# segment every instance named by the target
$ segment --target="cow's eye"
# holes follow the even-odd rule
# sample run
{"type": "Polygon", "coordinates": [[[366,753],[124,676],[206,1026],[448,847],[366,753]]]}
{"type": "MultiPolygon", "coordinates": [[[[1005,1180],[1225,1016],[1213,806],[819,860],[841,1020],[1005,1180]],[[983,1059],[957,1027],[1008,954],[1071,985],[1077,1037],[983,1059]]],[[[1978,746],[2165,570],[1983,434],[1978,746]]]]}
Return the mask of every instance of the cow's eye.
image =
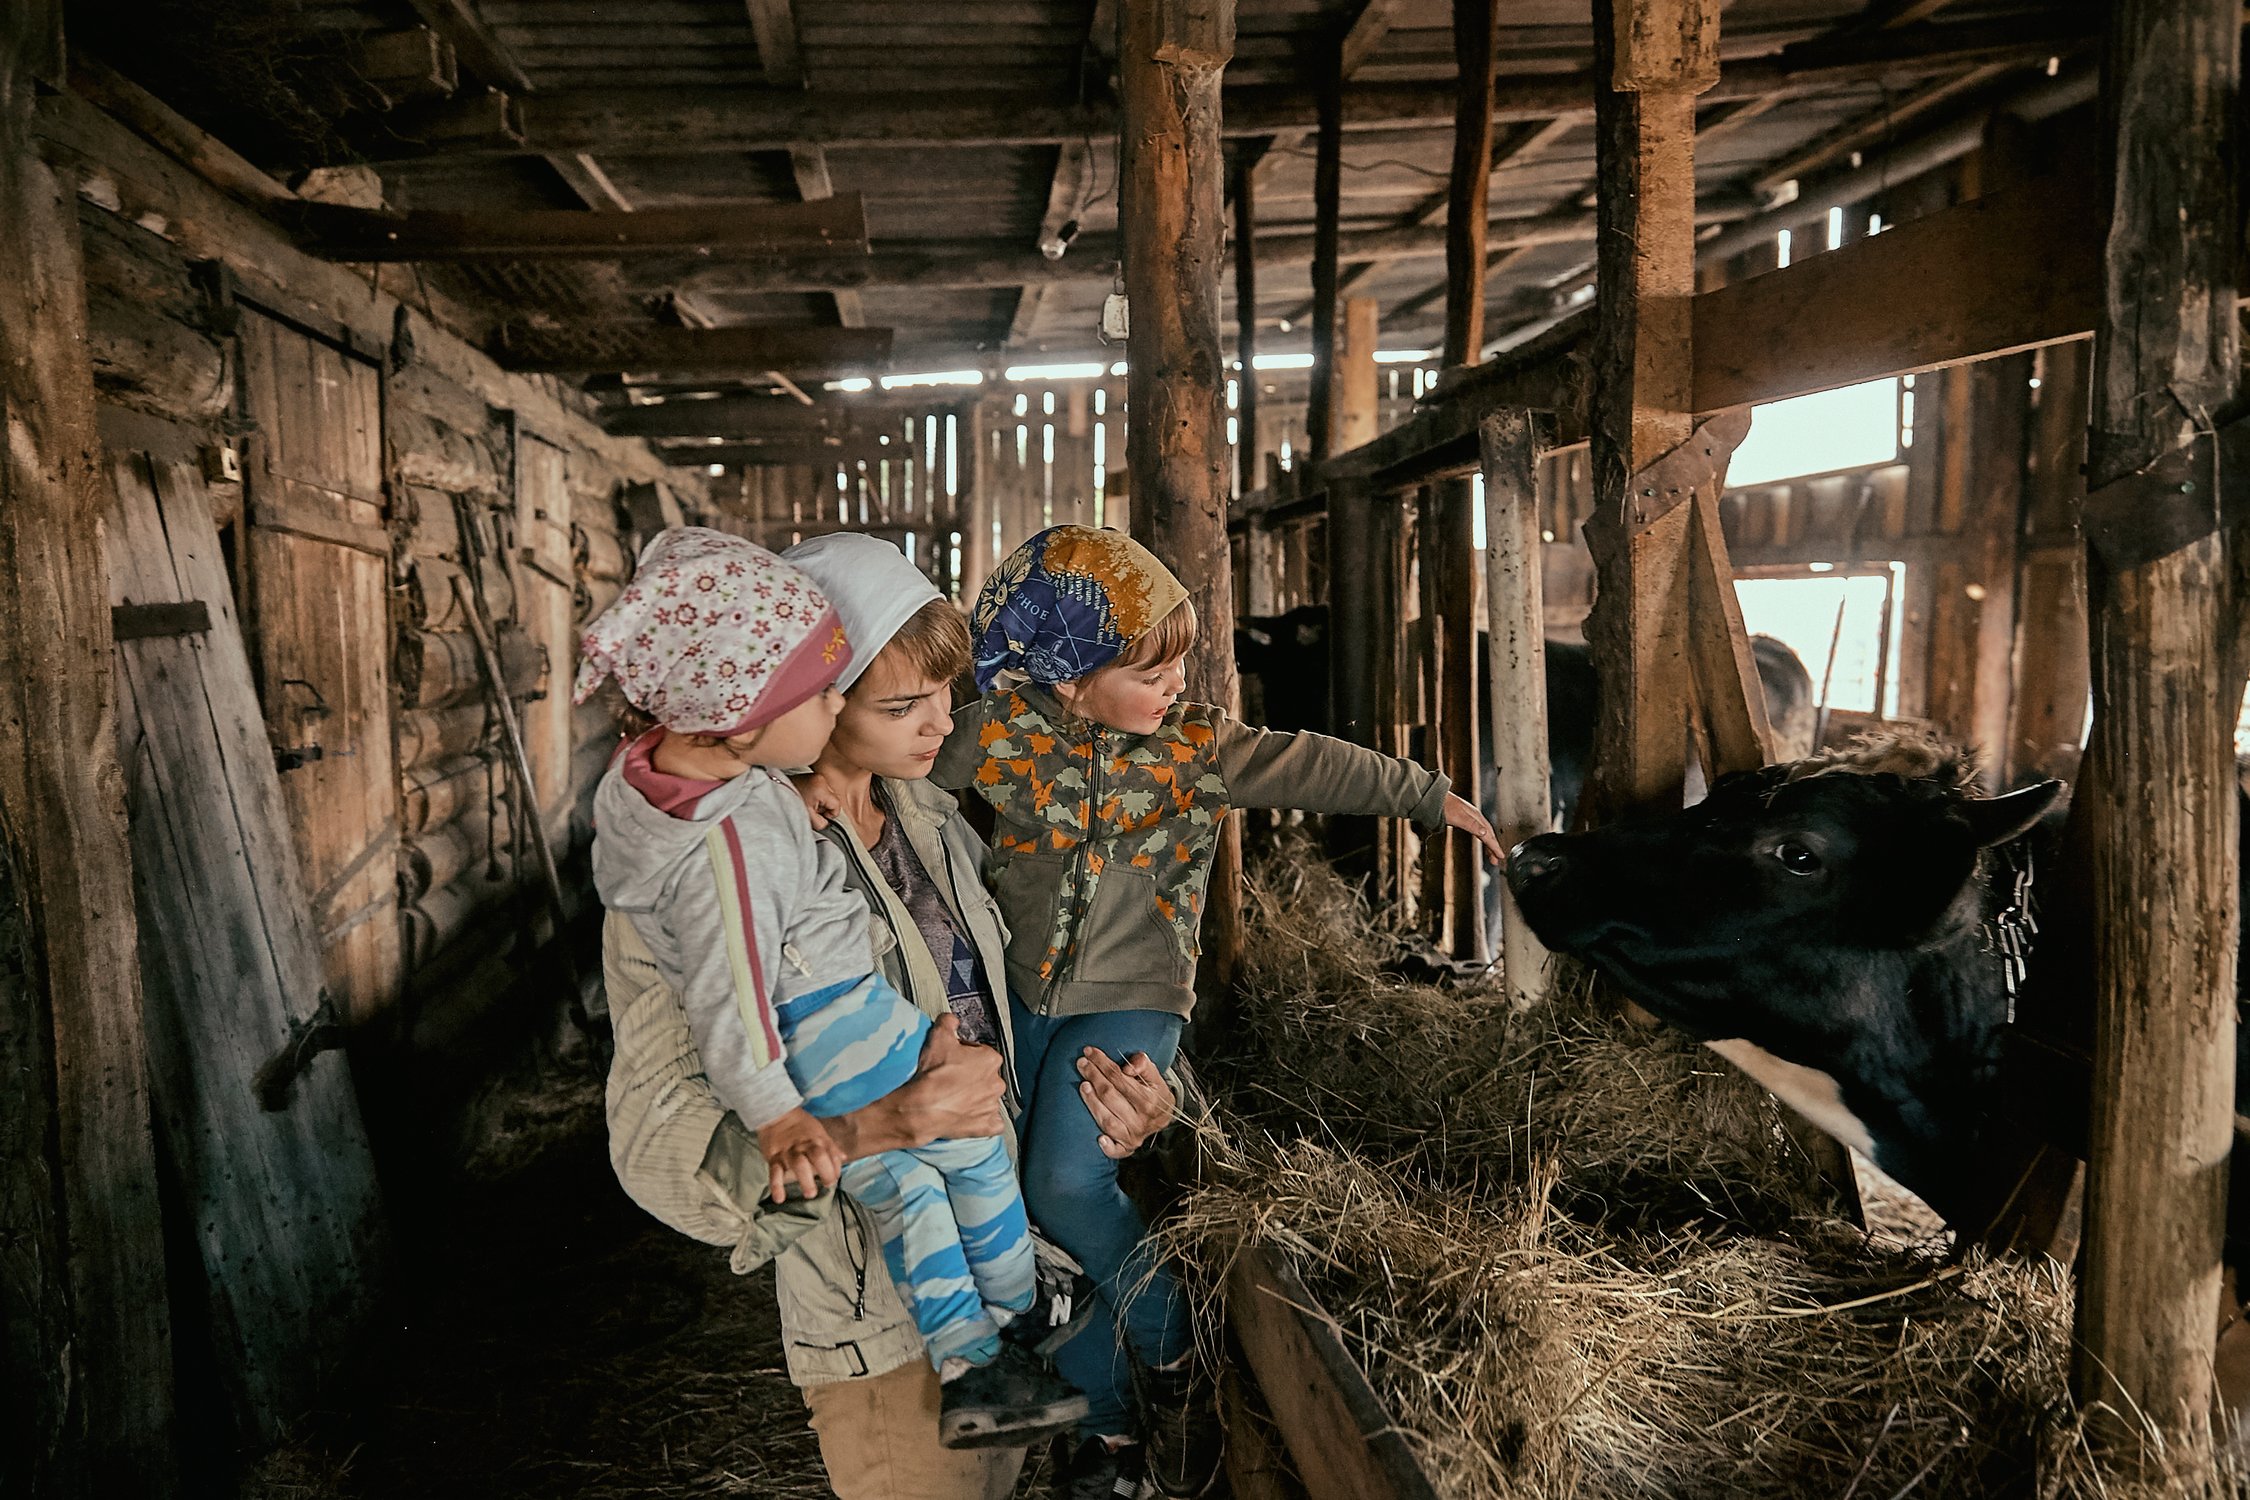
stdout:
{"type": "Polygon", "coordinates": [[[1821,860],[1812,850],[1800,842],[1792,840],[1779,843],[1774,850],[1775,857],[1792,873],[1806,876],[1821,869],[1821,860]]]}

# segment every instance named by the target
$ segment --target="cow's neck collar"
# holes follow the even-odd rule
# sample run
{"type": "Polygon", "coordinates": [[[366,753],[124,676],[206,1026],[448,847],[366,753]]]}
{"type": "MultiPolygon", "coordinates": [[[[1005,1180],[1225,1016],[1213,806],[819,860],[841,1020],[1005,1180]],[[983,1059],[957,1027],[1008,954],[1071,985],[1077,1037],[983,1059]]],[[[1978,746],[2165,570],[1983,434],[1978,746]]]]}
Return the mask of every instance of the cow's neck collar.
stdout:
{"type": "Polygon", "coordinates": [[[2029,840],[2020,840],[1988,851],[1992,868],[1983,874],[1985,887],[1992,893],[1978,934],[1983,951],[2000,959],[2006,1002],[2006,1023],[2015,1023],[2018,998],[2027,977],[2029,960],[2039,929],[2032,903],[2037,861],[2029,840]]]}

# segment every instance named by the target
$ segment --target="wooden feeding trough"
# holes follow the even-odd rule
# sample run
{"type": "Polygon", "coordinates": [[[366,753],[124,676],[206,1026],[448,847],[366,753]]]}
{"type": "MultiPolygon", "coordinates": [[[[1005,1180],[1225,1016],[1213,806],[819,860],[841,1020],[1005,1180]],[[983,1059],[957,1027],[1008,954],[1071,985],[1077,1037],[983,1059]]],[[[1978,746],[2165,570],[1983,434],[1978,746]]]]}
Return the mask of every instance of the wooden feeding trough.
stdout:
{"type": "Polygon", "coordinates": [[[1242,1249],[1225,1283],[1229,1327],[1256,1395],[1231,1371],[1221,1392],[1229,1428],[1228,1477],[1240,1500],[1281,1500],[1300,1491],[1312,1500],[1435,1500],[1437,1491],[1381,1399],[1344,1344],[1339,1329],[1279,1251],[1255,1246],[1242,1249]],[[1267,1419],[1287,1450],[1288,1466],[1264,1437],[1267,1419]]]}

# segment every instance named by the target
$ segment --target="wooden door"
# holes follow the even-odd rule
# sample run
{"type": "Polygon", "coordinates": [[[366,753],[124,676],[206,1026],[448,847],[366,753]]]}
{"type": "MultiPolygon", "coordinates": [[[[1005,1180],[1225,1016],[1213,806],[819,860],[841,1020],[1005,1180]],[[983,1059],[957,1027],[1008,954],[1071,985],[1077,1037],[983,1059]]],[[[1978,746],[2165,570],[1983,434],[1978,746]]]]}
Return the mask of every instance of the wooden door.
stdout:
{"type": "Polygon", "coordinates": [[[309,888],[330,988],[350,1021],[365,1023],[386,1011],[399,986],[400,942],[395,864],[396,798],[391,731],[389,580],[391,547],[386,522],[379,365],[281,317],[245,306],[242,320],[243,397],[251,429],[245,440],[246,595],[258,685],[291,825],[309,888]]]}
{"type": "Polygon", "coordinates": [[[542,821],[559,851],[568,832],[573,726],[571,695],[575,665],[574,563],[571,536],[571,497],[567,482],[566,453],[561,447],[519,429],[515,449],[516,503],[514,578],[519,625],[545,655],[544,696],[523,704],[523,731],[542,821]]]}
{"type": "Polygon", "coordinates": [[[262,1071],[319,1022],[324,981],[318,944],[202,478],[191,459],[116,450],[105,553],[116,620],[120,747],[133,843],[151,1083],[162,1166],[184,1211],[168,1227],[194,1244],[202,1279],[174,1291],[196,1322],[237,1436],[258,1446],[277,1440],[318,1392],[340,1375],[367,1330],[384,1250],[375,1172],[344,1054],[314,1052],[287,1076],[262,1071]]]}

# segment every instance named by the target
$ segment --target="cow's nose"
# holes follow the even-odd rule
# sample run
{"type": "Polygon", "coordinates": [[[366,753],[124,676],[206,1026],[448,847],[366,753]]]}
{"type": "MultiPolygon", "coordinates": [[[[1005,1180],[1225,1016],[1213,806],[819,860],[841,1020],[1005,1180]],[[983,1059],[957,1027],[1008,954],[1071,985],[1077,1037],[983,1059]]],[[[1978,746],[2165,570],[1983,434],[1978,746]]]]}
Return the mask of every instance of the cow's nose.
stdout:
{"type": "Polygon", "coordinates": [[[1567,857],[1550,841],[1552,836],[1543,835],[1519,844],[1509,855],[1507,872],[1512,884],[1519,888],[1560,875],[1567,868],[1567,857]]]}

